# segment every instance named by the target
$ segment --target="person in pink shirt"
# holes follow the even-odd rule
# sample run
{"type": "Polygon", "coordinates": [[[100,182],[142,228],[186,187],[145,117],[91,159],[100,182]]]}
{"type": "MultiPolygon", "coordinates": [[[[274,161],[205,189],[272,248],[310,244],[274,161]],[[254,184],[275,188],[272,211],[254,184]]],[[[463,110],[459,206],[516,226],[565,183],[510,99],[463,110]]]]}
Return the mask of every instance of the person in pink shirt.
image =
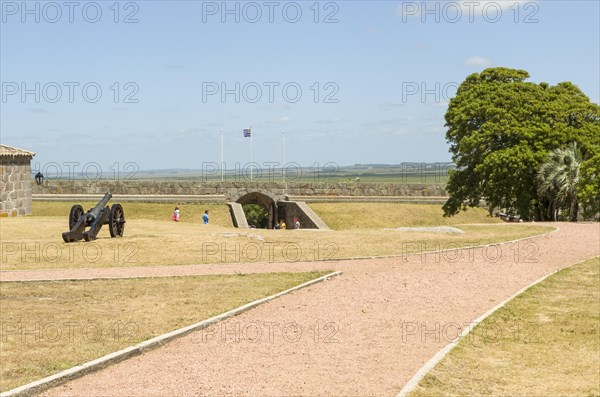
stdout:
{"type": "Polygon", "coordinates": [[[180,212],[179,207],[175,207],[175,208],[172,215],[172,220],[176,222],[179,222],[180,220],[180,212]]]}

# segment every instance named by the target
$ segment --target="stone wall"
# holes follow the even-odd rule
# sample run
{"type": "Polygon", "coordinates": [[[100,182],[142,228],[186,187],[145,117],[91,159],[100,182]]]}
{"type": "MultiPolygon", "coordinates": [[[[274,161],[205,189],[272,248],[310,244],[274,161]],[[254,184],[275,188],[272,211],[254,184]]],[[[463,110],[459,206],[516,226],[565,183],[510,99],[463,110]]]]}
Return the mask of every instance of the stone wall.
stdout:
{"type": "Polygon", "coordinates": [[[288,195],[293,196],[400,196],[419,197],[446,196],[445,185],[425,184],[330,182],[292,182],[288,183],[276,182],[206,182],[194,180],[177,181],[163,180],[143,180],[121,181],[100,180],[96,181],[74,180],[46,180],[43,186],[34,186],[33,194],[103,194],[108,191],[114,194],[141,195],[147,194],[184,195],[212,195],[219,194],[224,195],[227,201],[235,201],[245,193],[257,191],[267,191],[271,192],[282,200],[288,195]]]}
{"type": "Polygon", "coordinates": [[[31,160],[28,156],[16,156],[11,158],[0,158],[0,216],[19,216],[32,214],[32,177],[30,164],[31,160]]]}

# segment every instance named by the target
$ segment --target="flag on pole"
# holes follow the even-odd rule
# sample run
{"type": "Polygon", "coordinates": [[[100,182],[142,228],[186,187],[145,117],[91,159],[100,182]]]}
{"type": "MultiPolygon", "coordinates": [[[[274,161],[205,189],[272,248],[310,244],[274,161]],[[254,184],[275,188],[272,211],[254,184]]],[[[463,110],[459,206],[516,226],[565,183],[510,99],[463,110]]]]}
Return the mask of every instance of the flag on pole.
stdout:
{"type": "Polygon", "coordinates": [[[244,137],[251,137],[251,128],[246,128],[248,129],[243,129],[243,133],[244,137]]]}

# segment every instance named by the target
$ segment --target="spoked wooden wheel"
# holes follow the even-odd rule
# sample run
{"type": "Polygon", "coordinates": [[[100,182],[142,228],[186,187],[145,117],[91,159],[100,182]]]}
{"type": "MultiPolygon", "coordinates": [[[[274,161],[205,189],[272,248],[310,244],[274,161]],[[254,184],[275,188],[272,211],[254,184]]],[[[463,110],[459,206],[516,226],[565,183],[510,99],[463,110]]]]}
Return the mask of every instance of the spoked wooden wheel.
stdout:
{"type": "Polygon", "coordinates": [[[80,205],[73,205],[70,212],[69,219],[69,230],[71,230],[77,223],[81,217],[84,213],[83,207],[80,205]]]}
{"type": "Polygon", "coordinates": [[[112,204],[110,211],[108,225],[109,223],[109,229],[111,237],[122,237],[124,232],[125,220],[123,208],[120,204],[112,204]]]}

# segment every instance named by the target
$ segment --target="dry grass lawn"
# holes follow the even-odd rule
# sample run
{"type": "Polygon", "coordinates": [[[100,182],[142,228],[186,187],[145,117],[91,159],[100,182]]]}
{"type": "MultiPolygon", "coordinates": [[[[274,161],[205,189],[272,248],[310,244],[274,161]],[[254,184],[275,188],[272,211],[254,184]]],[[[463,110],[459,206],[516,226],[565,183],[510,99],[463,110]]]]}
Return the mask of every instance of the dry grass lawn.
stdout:
{"type": "Polygon", "coordinates": [[[140,219],[128,219],[123,238],[111,239],[106,228],[101,230],[96,241],[65,244],[62,240],[61,233],[66,230],[66,220],[58,217],[35,217],[20,218],[0,218],[1,250],[0,270],[133,266],[205,264],[211,263],[305,261],[362,256],[399,255],[409,252],[445,249],[511,240],[543,233],[553,229],[546,226],[503,224],[493,225],[465,225],[460,227],[465,234],[445,234],[404,232],[395,230],[369,229],[342,230],[338,231],[238,229],[213,225],[140,219]]]}
{"type": "Polygon", "coordinates": [[[60,371],[161,334],[205,319],[252,301],[281,291],[328,273],[329,272],[238,275],[79,281],[37,282],[7,282],[0,285],[0,305],[2,312],[0,335],[0,390],[5,391],[26,383],[60,371]]]}
{"type": "Polygon", "coordinates": [[[596,396],[600,395],[600,256],[561,271],[516,298],[484,321],[473,330],[473,335],[463,339],[420,383],[410,397],[431,396],[596,396]]]}

